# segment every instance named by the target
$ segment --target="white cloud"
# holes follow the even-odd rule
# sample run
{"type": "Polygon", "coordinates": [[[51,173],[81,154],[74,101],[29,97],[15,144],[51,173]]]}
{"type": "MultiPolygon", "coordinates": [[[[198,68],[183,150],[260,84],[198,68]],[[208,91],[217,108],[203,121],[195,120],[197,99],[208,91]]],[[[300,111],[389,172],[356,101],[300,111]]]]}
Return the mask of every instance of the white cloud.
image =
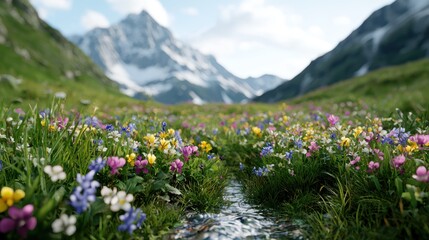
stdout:
{"type": "Polygon", "coordinates": [[[83,16],[81,18],[81,23],[85,30],[91,30],[91,29],[99,27],[104,28],[109,27],[110,24],[108,19],[105,16],[98,12],[91,10],[87,10],[83,16]]]}
{"type": "Polygon", "coordinates": [[[53,9],[68,10],[70,9],[72,4],[72,0],[31,0],[31,2],[33,5],[37,5],[41,7],[53,9]]]}
{"type": "Polygon", "coordinates": [[[272,5],[263,0],[243,0],[238,4],[227,5],[220,9],[220,16],[215,26],[192,40],[194,46],[204,52],[215,55],[221,63],[228,67],[232,72],[242,77],[249,74],[256,75],[267,73],[271,73],[290,78],[301,71],[309,63],[308,59],[312,59],[332,48],[332,44],[327,40],[323,30],[317,25],[307,26],[301,16],[293,13],[283,6],[272,5]],[[240,62],[239,59],[248,59],[240,62]]]}
{"type": "Polygon", "coordinates": [[[195,16],[199,15],[199,12],[197,8],[192,7],[188,7],[186,8],[182,8],[181,11],[183,14],[190,16],[195,16]]]}
{"type": "Polygon", "coordinates": [[[110,4],[114,10],[124,14],[135,13],[139,13],[143,10],[147,11],[158,23],[164,26],[169,26],[170,22],[170,18],[166,10],[158,0],[105,0],[110,4]]]}
{"type": "Polygon", "coordinates": [[[352,21],[351,20],[349,17],[345,16],[338,16],[336,17],[332,20],[335,25],[342,26],[350,26],[352,21]]]}

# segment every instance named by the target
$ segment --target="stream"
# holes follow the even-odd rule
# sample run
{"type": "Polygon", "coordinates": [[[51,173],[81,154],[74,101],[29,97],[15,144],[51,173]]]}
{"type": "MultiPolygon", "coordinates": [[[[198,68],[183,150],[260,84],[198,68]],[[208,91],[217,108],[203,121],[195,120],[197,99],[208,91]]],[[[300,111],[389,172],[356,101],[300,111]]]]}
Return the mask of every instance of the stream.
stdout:
{"type": "Polygon", "coordinates": [[[183,225],[175,229],[166,239],[303,239],[300,230],[299,224],[298,220],[294,222],[289,219],[283,219],[276,216],[273,212],[256,205],[251,204],[246,202],[245,197],[242,192],[241,185],[237,180],[231,179],[225,190],[224,198],[229,203],[221,209],[219,213],[188,214],[183,225]]]}

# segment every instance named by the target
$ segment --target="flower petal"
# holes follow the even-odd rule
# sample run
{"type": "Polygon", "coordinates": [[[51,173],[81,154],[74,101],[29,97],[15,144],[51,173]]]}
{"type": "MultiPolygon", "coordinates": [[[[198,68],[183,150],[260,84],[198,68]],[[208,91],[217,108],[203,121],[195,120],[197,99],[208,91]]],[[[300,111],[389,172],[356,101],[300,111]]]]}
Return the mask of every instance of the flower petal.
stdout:
{"type": "Polygon", "coordinates": [[[16,222],[13,220],[9,218],[5,218],[0,221],[0,232],[5,233],[12,231],[16,226],[16,222]]]}

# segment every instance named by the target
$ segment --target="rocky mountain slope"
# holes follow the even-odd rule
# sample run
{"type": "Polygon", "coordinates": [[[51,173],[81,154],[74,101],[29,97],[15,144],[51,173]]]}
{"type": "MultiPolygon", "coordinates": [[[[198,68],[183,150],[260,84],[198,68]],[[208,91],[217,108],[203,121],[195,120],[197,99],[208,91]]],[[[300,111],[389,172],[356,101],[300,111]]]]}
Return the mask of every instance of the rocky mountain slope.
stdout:
{"type": "Polygon", "coordinates": [[[255,101],[273,102],[291,98],[302,95],[309,92],[355,76],[360,76],[377,69],[388,66],[396,65],[419,59],[429,57],[429,0],[397,0],[397,1],[376,11],[334,49],[326,54],[316,59],[299,74],[290,81],[284,83],[278,87],[260,96],[255,98],[255,101]]]}

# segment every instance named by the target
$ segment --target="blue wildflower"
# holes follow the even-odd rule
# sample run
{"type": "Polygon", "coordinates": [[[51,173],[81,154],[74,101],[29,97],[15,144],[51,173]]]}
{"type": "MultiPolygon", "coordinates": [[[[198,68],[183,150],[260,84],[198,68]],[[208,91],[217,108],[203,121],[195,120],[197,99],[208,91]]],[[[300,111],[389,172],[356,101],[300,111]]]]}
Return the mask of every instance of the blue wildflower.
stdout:
{"type": "Polygon", "coordinates": [[[70,198],[70,205],[75,209],[78,214],[83,213],[88,208],[90,203],[95,201],[96,197],[95,195],[97,188],[101,184],[93,179],[96,172],[92,170],[85,175],[77,174],[77,182],[80,184],[74,190],[70,198]]]}
{"type": "Polygon", "coordinates": [[[166,132],[167,128],[166,130],[167,126],[167,123],[166,122],[162,122],[162,132],[166,132]]]}
{"type": "Polygon", "coordinates": [[[239,166],[240,171],[243,171],[244,170],[244,166],[240,161],[239,166]]]}
{"type": "Polygon", "coordinates": [[[266,166],[262,167],[263,168],[259,167],[257,170],[254,166],[253,168],[253,172],[255,175],[260,177],[261,176],[266,176],[268,174],[269,170],[266,166]]]}
{"type": "Polygon", "coordinates": [[[215,156],[215,154],[213,153],[207,155],[208,160],[212,160],[215,156]]]}
{"type": "Polygon", "coordinates": [[[330,135],[330,138],[334,140],[335,138],[336,140],[336,135],[337,134],[333,133],[330,135]]]}
{"type": "Polygon", "coordinates": [[[285,153],[285,158],[289,160],[291,160],[293,155],[293,151],[292,150],[290,151],[285,153]]]}
{"type": "Polygon", "coordinates": [[[99,157],[98,158],[92,161],[89,166],[89,170],[91,171],[95,171],[96,173],[103,169],[105,166],[107,161],[102,159],[103,158],[99,157]]]}
{"type": "Polygon", "coordinates": [[[267,142],[265,147],[263,147],[261,152],[260,155],[262,157],[266,156],[272,153],[274,153],[274,150],[271,144],[272,143],[267,142]]]}
{"type": "Polygon", "coordinates": [[[86,125],[94,127],[100,127],[101,125],[101,124],[97,118],[98,117],[93,116],[95,117],[89,117],[85,118],[85,121],[84,121],[86,125]]]}
{"type": "Polygon", "coordinates": [[[182,148],[183,144],[182,139],[180,135],[179,131],[175,131],[175,138],[178,142],[179,144],[179,148],[182,148]]]}
{"type": "Polygon", "coordinates": [[[303,144],[301,140],[297,140],[299,141],[295,141],[295,145],[299,148],[303,148],[302,147],[303,144]]]}
{"type": "Polygon", "coordinates": [[[105,130],[109,131],[113,131],[114,129],[113,125],[111,124],[109,124],[105,126],[105,130]]]}
{"type": "Polygon", "coordinates": [[[120,220],[124,223],[118,226],[118,230],[124,232],[128,232],[130,235],[136,229],[141,227],[143,223],[143,222],[146,218],[146,214],[143,213],[141,209],[137,208],[131,207],[126,213],[120,216],[120,220]]]}

